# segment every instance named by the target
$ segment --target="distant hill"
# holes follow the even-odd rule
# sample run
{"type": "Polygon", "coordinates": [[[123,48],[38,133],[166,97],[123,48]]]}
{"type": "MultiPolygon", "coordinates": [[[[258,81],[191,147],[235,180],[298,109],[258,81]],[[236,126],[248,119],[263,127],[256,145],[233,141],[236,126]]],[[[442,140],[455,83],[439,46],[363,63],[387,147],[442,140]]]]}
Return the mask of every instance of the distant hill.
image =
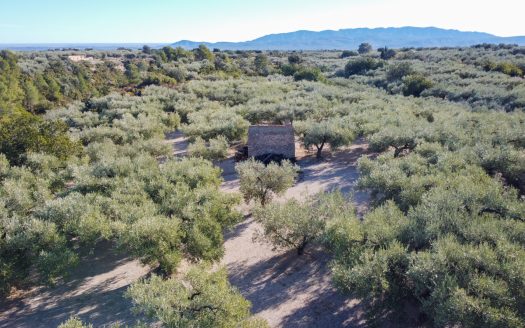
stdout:
{"type": "Polygon", "coordinates": [[[430,27],[423,28],[417,27],[402,27],[398,28],[362,28],[334,30],[328,30],[317,32],[304,30],[293,32],[267,35],[250,41],[240,42],[220,42],[214,43],[183,40],[173,44],[174,47],[195,48],[202,44],[206,45],[211,48],[234,50],[302,50],[355,49],[363,42],[371,43],[375,47],[381,47],[385,46],[393,48],[416,47],[469,46],[482,43],[490,43],[497,44],[501,43],[525,45],[525,36],[507,37],[500,37],[486,33],[478,32],[468,32],[430,27]]]}

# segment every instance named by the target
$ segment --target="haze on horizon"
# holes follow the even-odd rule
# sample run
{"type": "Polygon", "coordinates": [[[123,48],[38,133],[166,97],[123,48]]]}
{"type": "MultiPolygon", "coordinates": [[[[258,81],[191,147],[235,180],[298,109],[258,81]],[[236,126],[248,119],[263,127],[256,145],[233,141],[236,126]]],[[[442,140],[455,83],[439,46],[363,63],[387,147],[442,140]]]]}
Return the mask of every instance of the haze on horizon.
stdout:
{"type": "Polygon", "coordinates": [[[147,1],[103,0],[80,1],[54,0],[45,1],[33,0],[1,1],[3,6],[0,15],[0,43],[8,44],[17,43],[169,43],[184,39],[196,41],[246,41],[268,34],[304,30],[318,31],[322,30],[364,27],[392,27],[411,26],[424,27],[433,26],[442,28],[484,32],[500,36],[512,36],[525,35],[525,26],[522,22],[522,14],[525,9],[525,2],[521,0],[480,1],[435,0],[431,1],[401,0],[327,0],[321,2],[313,0],[272,0],[253,2],[238,0],[211,1],[207,0],[181,1],[157,0],[147,1]]]}

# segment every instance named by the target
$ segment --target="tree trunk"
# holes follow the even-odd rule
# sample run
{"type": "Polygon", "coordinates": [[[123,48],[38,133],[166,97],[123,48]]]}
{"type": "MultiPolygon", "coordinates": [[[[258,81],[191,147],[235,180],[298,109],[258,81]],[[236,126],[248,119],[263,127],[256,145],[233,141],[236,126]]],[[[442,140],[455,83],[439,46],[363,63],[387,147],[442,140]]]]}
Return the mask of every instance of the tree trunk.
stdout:
{"type": "Polygon", "coordinates": [[[307,237],[303,237],[303,241],[302,242],[297,248],[297,255],[300,256],[304,254],[304,250],[308,243],[308,242],[306,238],[307,237]]]}
{"type": "Polygon", "coordinates": [[[262,195],[261,202],[261,206],[265,207],[267,205],[268,201],[268,190],[265,190],[262,195]]]}
{"type": "Polygon", "coordinates": [[[322,157],[322,151],[325,143],[323,141],[320,146],[316,146],[317,148],[317,152],[316,157],[317,159],[321,159],[322,157]]]}

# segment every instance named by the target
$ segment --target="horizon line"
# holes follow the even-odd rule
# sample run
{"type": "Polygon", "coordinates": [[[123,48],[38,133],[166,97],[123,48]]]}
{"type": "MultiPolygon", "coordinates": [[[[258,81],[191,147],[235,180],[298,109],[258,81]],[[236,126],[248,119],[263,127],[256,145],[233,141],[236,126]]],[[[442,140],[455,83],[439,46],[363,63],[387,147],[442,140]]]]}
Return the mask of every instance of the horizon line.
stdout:
{"type": "Polygon", "coordinates": [[[433,26],[421,26],[405,25],[403,26],[394,26],[372,27],[360,27],[350,28],[309,30],[307,29],[301,29],[281,32],[264,34],[254,38],[237,41],[195,41],[188,39],[180,39],[176,41],[156,42],[133,41],[125,42],[79,42],[75,41],[71,42],[31,42],[9,43],[0,42],[0,45],[11,45],[15,46],[26,45],[75,45],[73,44],[82,45],[88,44],[97,45],[113,45],[117,44],[140,45],[138,44],[147,45],[159,45],[172,44],[185,41],[197,43],[237,43],[250,42],[266,36],[285,34],[300,32],[312,32],[316,33],[329,31],[338,32],[336,31],[348,30],[367,29],[371,30],[380,29],[393,29],[412,28],[427,29],[432,28],[450,31],[457,31],[465,33],[481,33],[488,34],[495,37],[504,38],[525,37],[525,33],[521,35],[502,36],[488,32],[472,30],[464,30],[453,28],[449,28],[433,26]]]}

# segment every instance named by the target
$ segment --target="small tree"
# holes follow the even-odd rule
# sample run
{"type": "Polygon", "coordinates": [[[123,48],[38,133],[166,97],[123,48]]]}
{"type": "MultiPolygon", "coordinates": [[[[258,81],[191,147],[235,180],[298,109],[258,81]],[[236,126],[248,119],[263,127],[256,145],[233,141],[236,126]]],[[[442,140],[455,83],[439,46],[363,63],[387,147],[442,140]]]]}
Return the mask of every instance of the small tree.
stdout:
{"type": "Polygon", "coordinates": [[[146,45],[143,45],[142,50],[143,53],[147,54],[151,54],[151,50],[152,50],[150,46],[146,45]]]}
{"type": "Polygon", "coordinates": [[[330,144],[330,148],[334,150],[342,146],[350,144],[354,138],[354,133],[350,129],[345,127],[343,121],[335,119],[318,122],[313,121],[301,122],[297,122],[295,126],[298,133],[302,135],[304,144],[307,149],[313,146],[317,149],[316,158],[322,158],[322,152],[326,144],[330,144]]]}
{"type": "Polygon", "coordinates": [[[297,65],[301,63],[302,62],[302,58],[297,54],[290,54],[292,55],[288,56],[288,60],[289,64],[293,65],[297,65]]]}
{"type": "Polygon", "coordinates": [[[298,255],[302,255],[306,246],[320,237],[324,232],[327,221],[342,216],[353,215],[353,210],[349,204],[344,198],[341,193],[321,193],[307,198],[303,204],[294,199],[290,200],[283,204],[273,203],[264,208],[259,207],[253,212],[255,220],[262,224],[263,230],[258,237],[268,241],[273,244],[276,248],[295,249],[298,255]]]}
{"type": "Polygon", "coordinates": [[[359,55],[360,54],[365,54],[370,53],[373,49],[372,45],[369,43],[361,43],[358,48],[359,55]]]}
{"type": "Polygon", "coordinates": [[[209,48],[202,44],[199,47],[193,50],[195,57],[196,60],[199,61],[207,60],[210,62],[214,62],[214,55],[209,49],[209,48]]]}
{"type": "Polygon", "coordinates": [[[212,272],[205,266],[197,266],[189,271],[182,279],[172,278],[164,280],[160,277],[155,275],[146,280],[132,284],[125,295],[133,300],[134,309],[145,314],[149,317],[159,321],[166,327],[172,328],[185,327],[221,327],[225,328],[234,327],[268,327],[263,321],[251,318],[250,311],[251,304],[228,282],[226,271],[222,269],[212,272]]]}
{"type": "Polygon", "coordinates": [[[270,74],[270,69],[269,65],[270,65],[268,58],[265,54],[261,53],[257,54],[254,60],[255,69],[257,73],[261,75],[266,76],[270,74]]]}
{"type": "Polygon", "coordinates": [[[388,60],[394,58],[396,55],[397,54],[395,50],[387,48],[388,47],[384,47],[377,50],[380,52],[380,58],[384,60],[388,60]]]}
{"type": "Polygon", "coordinates": [[[34,84],[29,78],[28,80],[27,80],[22,83],[23,88],[25,96],[24,95],[23,103],[24,107],[30,112],[35,113],[38,106],[41,100],[41,96],[38,90],[34,84]]]}
{"type": "Polygon", "coordinates": [[[283,193],[294,184],[296,178],[298,173],[298,167],[287,161],[282,162],[281,165],[275,163],[271,163],[266,166],[261,162],[251,159],[250,160],[237,164],[236,169],[240,177],[240,190],[243,195],[246,202],[253,200],[259,201],[263,207],[271,200],[274,194],[278,195],[283,193]]]}

